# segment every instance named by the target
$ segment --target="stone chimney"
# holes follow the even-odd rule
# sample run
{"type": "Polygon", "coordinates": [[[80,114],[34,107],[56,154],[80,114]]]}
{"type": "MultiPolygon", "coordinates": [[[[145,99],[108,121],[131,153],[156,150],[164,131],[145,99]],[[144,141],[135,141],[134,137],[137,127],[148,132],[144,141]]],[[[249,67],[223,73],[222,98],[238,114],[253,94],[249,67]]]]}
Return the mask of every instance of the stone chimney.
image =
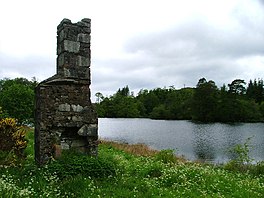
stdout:
{"type": "Polygon", "coordinates": [[[91,32],[90,27],[90,19],[84,19],[79,22],[73,25],[70,20],[64,19],[57,28],[57,56],[58,54],[57,63],[57,74],[63,77],[68,78],[76,78],[82,80],[86,80],[90,81],[90,33],[91,32]]]}
{"type": "Polygon", "coordinates": [[[60,157],[57,154],[66,149],[76,149],[82,152],[92,155],[97,155],[98,123],[97,115],[90,99],[90,86],[91,82],[90,73],[90,59],[91,55],[90,50],[90,28],[91,20],[86,18],[74,24],[68,19],[63,19],[57,28],[57,74],[52,77],[45,80],[38,85],[36,89],[35,126],[35,159],[38,164],[44,164],[52,158],[60,157]]]}

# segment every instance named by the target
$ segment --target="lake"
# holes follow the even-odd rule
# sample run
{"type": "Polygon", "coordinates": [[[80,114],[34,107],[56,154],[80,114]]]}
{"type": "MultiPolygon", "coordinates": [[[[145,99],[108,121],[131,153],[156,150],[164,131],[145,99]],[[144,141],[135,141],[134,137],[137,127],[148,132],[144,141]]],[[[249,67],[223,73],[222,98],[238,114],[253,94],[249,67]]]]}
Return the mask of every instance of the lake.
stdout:
{"type": "Polygon", "coordinates": [[[250,123],[228,124],[218,123],[202,124],[184,120],[171,121],[165,120],[137,119],[121,119],[99,118],[99,138],[132,144],[139,143],[143,143],[154,149],[160,150],[165,149],[173,149],[177,155],[182,155],[189,160],[197,160],[215,163],[224,163],[235,157],[228,151],[238,144],[242,144],[246,142],[247,138],[251,138],[248,145],[252,146],[250,153],[250,157],[254,159],[255,162],[264,160],[264,123],[250,123]]]}

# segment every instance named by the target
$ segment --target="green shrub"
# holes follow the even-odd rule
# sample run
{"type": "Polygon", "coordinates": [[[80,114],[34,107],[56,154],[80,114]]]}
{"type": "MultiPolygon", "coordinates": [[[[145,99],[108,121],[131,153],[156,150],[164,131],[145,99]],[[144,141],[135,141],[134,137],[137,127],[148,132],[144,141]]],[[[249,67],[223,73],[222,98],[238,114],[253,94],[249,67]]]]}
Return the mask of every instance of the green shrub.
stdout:
{"type": "Polygon", "coordinates": [[[1,105],[0,107],[0,119],[4,118],[3,117],[3,113],[1,105]]]}
{"type": "Polygon", "coordinates": [[[250,173],[252,173],[254,175],[258,175],[256,176],[260,175],[264,175],[264,161],[260,161],[262,162],[259,162],[255,165],[253,165],[250,171],[250,173]]]}
{"type": "Polygon", "coordinates": [[[10,166],[14,166],[18,164],[19,159],[18,158],[14,153],[13,151],[9,152],[5,151],[0,151],[0,165],[10,166]]]}
{"type": "Polygon", "coordinates": [[[250,158],[249,154],[250,148],[251,148],[249,143],[251,139],[252,138],[248,138],[243,144],[238,144],[233,148],[229,151],[236,157],[234,159],[229,161],[225,166],[226,169],[236,171],[246,171],[250,168],[251,164],[250,163],[254,160],[250,158]]]}
{"type": "Polygon", "coordinates": [[[18,126],[15,119],[11,118],[2,118],[4,119],[0,119],[0,150],[2,151],[9,152],[13,152],[18,156],[20,157],[23,156],[23,152],[27,145],[27,141],[25,140],[25,136],[26,132],[22,127],[18,126]]]}
{"type": "Polygon", "coordinates": [[[148,162],[147,164],[146,162],[146,165],[138,170],[139,171],[139,175],[144,178],[148,177],[152,178],[159,177],[162,175],[162,171],[163,167],[161,163],[159,162],[151,162],[153,163],[148,162]]]}
{"type": "Polygon", "coordinates": [[[155,157],[158,161],[162,161],[164,163],[174,163],[176,162],[176,158],[174,154],[174,150],[173,150],[167,149],[169,150],[162,150],[158,153],[155,156],[155,157]]]}
{"type": "Polygon", "coordinates": [[[80,153],[76,151],[64,151],[59,159],[50,163],[48,166],[49,171],[56,173],[60,178],[62,178],[74,176],[79,175],[88,176],[96,178],[101,178],[115,175],[117,166],[114,160],[110,158],[102,158],[99,156],[98,158],[90,156],[80,153]]]}

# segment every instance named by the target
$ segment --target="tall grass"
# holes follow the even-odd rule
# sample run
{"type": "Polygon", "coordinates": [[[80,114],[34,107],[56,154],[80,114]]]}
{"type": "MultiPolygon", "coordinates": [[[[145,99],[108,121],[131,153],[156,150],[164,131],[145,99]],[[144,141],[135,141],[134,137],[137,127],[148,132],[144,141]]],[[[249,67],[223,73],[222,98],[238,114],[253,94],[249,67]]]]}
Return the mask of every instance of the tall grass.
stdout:
{"type": "Polygon", "coordinates": [[[104,197],[170,197],[263,197],[264,193],[264,179],[263,174],[227,170],[224,166],[216,167],[210,165],[187,162],[173,156],[173,152],[169,150],[160,152],[154,151],[143,145],[130,145],[104,141],[99,146],[99,158],[93,158],[73,152],[64,152],[62,158],[52,162],[44,167],[36,167],[32,159],[33,151],[33,131],[28,134],[29,141],[28,142],[29,146],[26,151],[28,156],[23,166],[7,167],[1,167],[0,172],[0,193],[1,197],[104,197]]]}
{"type": "Polygon", "coordinates": [[[152,156],[158,153],[158,151],[151,148],[144,144],[134,144],[132,145],[124,143],[120,143],[112,141],[100,140],[101,145],[104,145],[113,147],[120,150],[124,150],[126,152],[139,156],[152,156]]]}

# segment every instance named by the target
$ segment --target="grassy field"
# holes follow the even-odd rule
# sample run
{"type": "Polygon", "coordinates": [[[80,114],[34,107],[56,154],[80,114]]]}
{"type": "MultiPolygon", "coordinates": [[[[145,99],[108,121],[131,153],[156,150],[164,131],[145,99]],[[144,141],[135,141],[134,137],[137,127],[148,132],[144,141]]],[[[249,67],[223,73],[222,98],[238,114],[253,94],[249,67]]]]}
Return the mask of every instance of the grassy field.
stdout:
{"type": "Polygon", "coordinates": [[[102,141],[99,147],[99,158],[93,158],[71,151],[65,152],[59,160],[52,161],[47,165],[42,168],[35,166],[33,156],[33,133],[31,130],[28,134],[29,143],[26,151],[27,159],[15,162],[16,165],[3,165],[6,160],[1,159],[2,164],[0,171],[0,197],[108,197],[170,197],[260,197],[264,197],[264,177],[262,173],[263,163],[247,169],[236,169],[234,164],[227,166],[215,166],[188,162],[180,158],[176,158],[170,150],[158,152],[150,149],[143,145],[131,145],[102,141]]]}

